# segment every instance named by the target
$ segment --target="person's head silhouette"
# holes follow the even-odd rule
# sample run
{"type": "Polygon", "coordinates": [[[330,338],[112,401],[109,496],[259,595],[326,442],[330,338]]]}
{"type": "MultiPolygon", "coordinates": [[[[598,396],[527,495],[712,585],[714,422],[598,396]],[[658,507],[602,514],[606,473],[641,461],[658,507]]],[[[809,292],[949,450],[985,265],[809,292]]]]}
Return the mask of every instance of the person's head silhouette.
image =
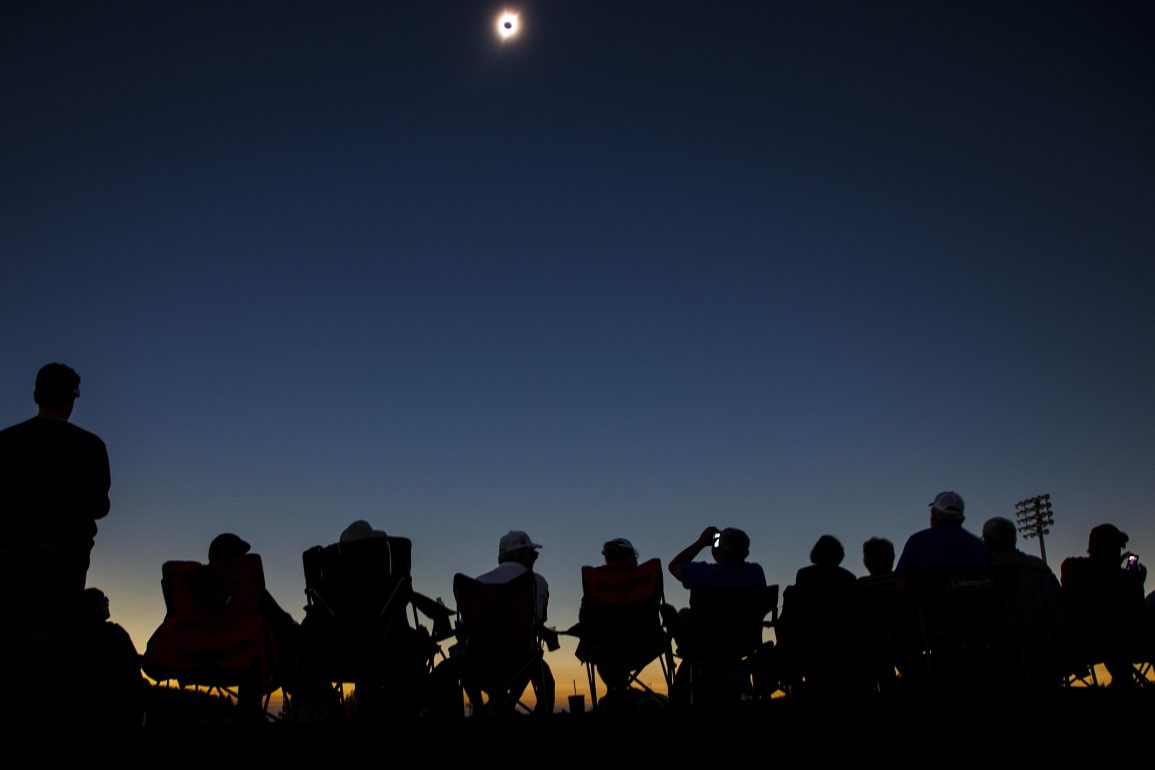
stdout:
{"type": "Polygon", "coordinates": [[[745,532],[736,528],[725,528],[719,532],[716,542],[712,549],[712,554],[716,562],[723,564],[741,564],[749,554],[750,540],[745,532]]]}
{"type": "Polygon", "coordinates": [[[214,538],[209,547],[208,558],[210,565],[239,558],[249,553],[251,547],[249,543],[233,533],[222,533],[214,538]]]}
{"type": "Polygon", "coordinates": [[[84,617],[89,621],[101,623],[110,619],[110,601],[101,589],[93,587],[84,589],[82,600],[84,617]]]}
{"type": "Polygon", "coordinates": [[[626,564],[632,566],[637,566],[637,552],[630,541],[625,538],[617,538],[604,544],[602,553],[606,564],[626,564]]]}
{"type": "Polygon", "coordinates": [[[892,572],[895,559],[895,550],[892,542],[884,538],[873,537],[863,543],[863,562],[870,575],[885,575],[892,572]]]}
{"type": "Polygon", "coordinates": [[[39,408],[39,416],[48,419],[68,420],[71,415],[76,400],[79,396],[80,377],[72,368],[60,363],[49,363],[41,368],[37,374],[33,399],[39,408]]]}
{"type": "Polygon", "coordinates": [[[1129,541],[1129,537],[1112,524],[1106,523],[1094,527],[1090,532],[1087,552],[1091,558],[1114,563],[1119,563],[1123,550],[1129,541]]]}

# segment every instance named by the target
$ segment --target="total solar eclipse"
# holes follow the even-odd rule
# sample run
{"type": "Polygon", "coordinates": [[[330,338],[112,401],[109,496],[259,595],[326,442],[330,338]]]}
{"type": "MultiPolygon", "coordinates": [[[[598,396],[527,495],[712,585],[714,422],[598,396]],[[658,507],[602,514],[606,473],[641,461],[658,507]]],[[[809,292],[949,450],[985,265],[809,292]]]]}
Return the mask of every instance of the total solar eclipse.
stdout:
{"type": "Polygon", "coordinates": [[[503,40],[509,39],[517,34],[519,29],[519,23],[518,14],[509,11],[505,11],[498,17],[496,27],[499,37],[503,40]]]}

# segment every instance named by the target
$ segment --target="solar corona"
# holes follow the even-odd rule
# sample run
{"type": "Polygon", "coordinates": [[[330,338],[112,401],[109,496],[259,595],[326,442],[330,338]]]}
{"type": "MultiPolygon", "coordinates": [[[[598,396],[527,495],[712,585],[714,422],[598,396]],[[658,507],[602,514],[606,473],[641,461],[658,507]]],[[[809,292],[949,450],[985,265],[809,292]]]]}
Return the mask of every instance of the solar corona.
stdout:
{"type": "Polygon", "coordinates": [[[499,36],[503,41],[515,36],[518,32],[520,27],[518,14],[508,11],[504,11],[499,16],[496,23],[496,29],[499,36]]]}

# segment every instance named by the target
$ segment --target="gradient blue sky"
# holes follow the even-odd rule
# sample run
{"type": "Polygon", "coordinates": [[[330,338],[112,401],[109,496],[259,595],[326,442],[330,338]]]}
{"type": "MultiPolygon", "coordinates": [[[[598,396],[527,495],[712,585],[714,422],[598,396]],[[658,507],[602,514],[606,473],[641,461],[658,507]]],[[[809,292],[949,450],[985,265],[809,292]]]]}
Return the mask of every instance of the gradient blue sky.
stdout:
{"type": "Polygon", "coordinates": [[[744,527],[771,581],[787,585],[821,533],[838,535],[861,574],[860,542],[877,534],[901,543],[927,522],[927,502],[948,487],[965,496],[971,530],[1031,494],[1052,493],[1057,521],[1047,546],[1052,562],[1083,551],[1091,526],[1110,520],[1132,535],[1132,549],[1155,562],[1155,412],[1152,408],[1155,338],[1155,11],[1141,2],[732,2],[522,2],[522,37],[501,46],[492,31],[499,4],[484,2],[96,2],[7,4],[0,16],[0,423],[29,417],[35,369],[52,359],[72,364],[84,378],[74,421],[106,439],[113,464],[112,512],[101,525],[90,574],[141,648],[163,615],[159,567],[165,559],[202,558],[217,531],[237,531],[263,555],[270,589],[298,619],[304,602],[300,552],[331,541],[355,517],[414,540],[416,587],[452,603],[451,575],[491,568],[500,533],[522,527],[545,546],[538,568],[552,583],[551,619],[563,628],[576,620],[580,565],[598,562],[601,542],[622,535],[665,563],[707,524],[744,527]]]}

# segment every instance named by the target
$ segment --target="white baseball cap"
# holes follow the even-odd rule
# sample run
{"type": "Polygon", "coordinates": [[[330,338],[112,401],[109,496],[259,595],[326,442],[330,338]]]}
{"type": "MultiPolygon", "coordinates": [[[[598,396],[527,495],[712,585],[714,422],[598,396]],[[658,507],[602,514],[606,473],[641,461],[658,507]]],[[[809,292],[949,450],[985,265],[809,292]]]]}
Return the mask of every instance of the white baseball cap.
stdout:
{"type": "Polygon", "coordinates": [[[953,491],[943,491],[938,494],[930,505],[932,511],[944,515],[948,518],[956,518],[960,520],[963,518],[965,507],[964,501],[960,495],[953,491]]]}
{"type": "Polygon", "coordinates": [[[499,548],[499,559],[500,559],[516,551],[529,548],[536,549],[543,548],[540,544],[533,543],[526,532],[518,530],[511,530],[500,539],[499,548]]]}

